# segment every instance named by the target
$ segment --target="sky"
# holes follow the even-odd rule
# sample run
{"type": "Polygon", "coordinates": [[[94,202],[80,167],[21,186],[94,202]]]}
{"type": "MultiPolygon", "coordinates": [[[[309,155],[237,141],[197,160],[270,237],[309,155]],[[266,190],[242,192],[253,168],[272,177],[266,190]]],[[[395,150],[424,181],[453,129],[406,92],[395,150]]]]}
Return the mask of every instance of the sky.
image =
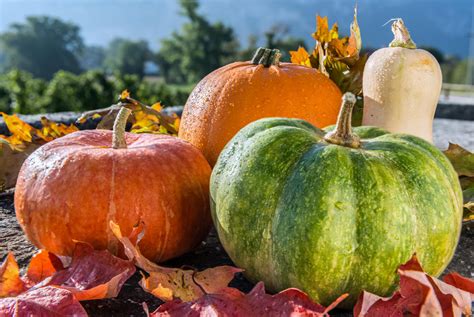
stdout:
{"type": "MultiPolygon", "coordinates": [[[[159,48],[159,41],[179,29],[184,20],[179,14],[178,0],[0,0],[0,32],[5,31],[11,23],[24,21],[25,17],[31,15],[48,15],[55,16],[79,25],[86,44],[105,45],[115,37],[147,40],[152,48],[159,48]]],[[[474,0],[357,0],[363,42],[363,46],[377,48],[385,46],[390,42],[392,36],[389,25],[382,26],[389,19],[399,17],[403,18],[417,44],[437,47],[447,54],[464,57],[468,56],[469,36],[474,30],[471,25],[474,0]]],[[[291,34],[305,38],[310,46],[313,42],[310,35],[315,29],[315,14],[328,15],[330,23],[338,21],[342,32],[348,32],[355,1],[347,0],[201,0],[200,12],[206,15],[213,21],[222,21],[234,29],[244,47],[250,34],[257,34],[263,40],[263,33],[275,24],[283,24],[288,26],[291,34]]]]}

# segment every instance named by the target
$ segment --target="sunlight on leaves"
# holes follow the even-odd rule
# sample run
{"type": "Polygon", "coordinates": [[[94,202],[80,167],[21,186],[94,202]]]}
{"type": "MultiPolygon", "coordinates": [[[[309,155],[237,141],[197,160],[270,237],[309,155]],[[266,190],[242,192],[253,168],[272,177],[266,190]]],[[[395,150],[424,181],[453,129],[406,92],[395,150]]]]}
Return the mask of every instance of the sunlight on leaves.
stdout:
{"type": "Polygon", "coordinates": [[[120,99],[126,99],[130,97],[130,93],[128,89],[126,89],[122,91],[120,95],[120,99]]]}
{"type": "Polygon", "coordinates": [[[305,49],[301,47],[296,51],[290,51],[291,62],[297,64],[315,68],[330,78],[336,83],[343,93],[348,91],[362,97],[362,76],[365,63],[368,55],[360,56],[362,43],[360,30],[357,19],[357,6],[354,10],[354,18],[350,28],[350,36],[340,37],[337,22],[329,29],[328,17],[316,16],[316,30],[311,36],[316,40],[316,44],[312,52],[308,53],[305,49]]]}
{"type": "MultiPolygon", "coordinates": [[[[78,131],[78,128],[72,124],[68,126],[61,123],[56,123],[44,117],[41,118],[41,128],[37,129],[20,119],[16,114],[10,115],[0,112],[11,135],[7,136],[0,134],[0,138],[4,140],[10,147],[13,151],[23,151],[27,146],[27,145],[32,143],[37,144],[43,144],[52,140],[73,132],[78,131]]],[[[0,149],[2,146],[5,142],[0,142],[0,149]]]]}
{"type": "Polygon", "coordinates": [[[121,107],[126,107],[132,110],[132,115],[128,118],[132,125],[130,132],[135,133],[150,133],[176,135],[178,134],[179,126],[180,122],[176,114],[170,115],[166,114],[161,103],[157,102],[150,106],[144,104],[139,101],[132,98],[128,90],[124,90],[120,95],[118,103],[106,108],[84,112],[77,121],[79,123],[83,123],[90,118],[102,118],[97,127],[103,129],[112,129],[113,123],[121,107]]]}

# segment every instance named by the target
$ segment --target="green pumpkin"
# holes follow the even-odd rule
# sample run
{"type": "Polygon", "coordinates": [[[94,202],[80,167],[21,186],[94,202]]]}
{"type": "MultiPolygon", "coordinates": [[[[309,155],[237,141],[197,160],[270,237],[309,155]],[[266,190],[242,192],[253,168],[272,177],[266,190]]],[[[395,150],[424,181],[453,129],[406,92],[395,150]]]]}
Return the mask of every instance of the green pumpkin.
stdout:
{"type": "Polygon", "coordinates": [[[462,219],[462,194],[457,175],[447,158],[433,145],[419,138],[404,134],[392,134],[375,127],[356,127],[353,134],[350,124],[354,97],[346,93],[335,130],[327,133],[302,120],[281,118],[267,118],[249,124],[234,137],[220,155],[211,177],[212,216],[222,245],[236,265],[244,269],[246,277],[252,281],[264,281],[269,290],[277,291],[290,287],[301,288],[318,302],[327,305],[343,293],[350,293],[349,299],[344,301],[346,307],[353,304],[362,289],[384,296],[389,295],[397,286],[396,268],[416,253],[426,272],[435,276],[440,275],[451,260],[459,239],[462,219]]]}

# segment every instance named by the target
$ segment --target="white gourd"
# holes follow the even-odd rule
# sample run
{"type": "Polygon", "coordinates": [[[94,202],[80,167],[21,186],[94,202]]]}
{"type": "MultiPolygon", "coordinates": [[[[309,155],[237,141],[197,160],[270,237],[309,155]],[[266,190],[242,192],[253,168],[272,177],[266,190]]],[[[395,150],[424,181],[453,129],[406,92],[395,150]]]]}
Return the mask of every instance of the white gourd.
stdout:
{"type": "Polygon", "coordinates": [[[401,19],[396,19],[392,26],[392,31],[394,35],[394,39],[387,48],[383,48],[376,51],[370,56],[364,68],[363,83],[364,104],[363,125],[377,126],[394,133],[408,133],[432,142],[432,125],[442,85],[442,75],[440,65],[431,53],[421,49],[416,49],[416,45],[411,39],[409,33],[401,19]]]}

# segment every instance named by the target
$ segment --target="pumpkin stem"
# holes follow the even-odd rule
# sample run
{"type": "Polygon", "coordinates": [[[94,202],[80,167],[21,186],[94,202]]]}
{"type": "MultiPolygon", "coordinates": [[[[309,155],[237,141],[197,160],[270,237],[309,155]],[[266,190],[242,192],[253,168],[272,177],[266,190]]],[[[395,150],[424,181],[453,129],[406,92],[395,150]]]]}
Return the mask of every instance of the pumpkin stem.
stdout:
{"type": "Polygon", "coordinates": [[[394,35],[394,39],[393,40],[389,45],[389,47],[400,47],[412,49],[417,49],[416,45],[411,38],[410,34],[403,21],[401,18],[396,18],[392,24],[392,31],[394,35]]]}
{"type": "Polygon", "coordinates": [[[271,66],[272,65],[278,66],[280,61],[281,55],[280,51],[277,49],[270,49],[261,47],[259,48],[258,48],[254,56],[251,61],[253,65],[264,65],[266,68],[271,66]]]}
{"type": "Polygon", "coordinates": [[[112,148],[117,149],[127,149],[127,144],[125,138],[125,131],[128,118],[132,111],[126,107],[122,107],[119,112],[115,120],[113,125],[112,148]]]}
{"type": "Polygon", "coordinates": [[[353,108],[356,102],[356,98],[355,95],[347,91],[342,98],[342,103],[340,111],[338,117],[335,130],[328,133],[324,136],[324,140],[330,143],[349,147],[354,148],[360,148],[360,139],[357,135],[352,133],[352,124],[351,126],[352,114],[353,108]]]}

